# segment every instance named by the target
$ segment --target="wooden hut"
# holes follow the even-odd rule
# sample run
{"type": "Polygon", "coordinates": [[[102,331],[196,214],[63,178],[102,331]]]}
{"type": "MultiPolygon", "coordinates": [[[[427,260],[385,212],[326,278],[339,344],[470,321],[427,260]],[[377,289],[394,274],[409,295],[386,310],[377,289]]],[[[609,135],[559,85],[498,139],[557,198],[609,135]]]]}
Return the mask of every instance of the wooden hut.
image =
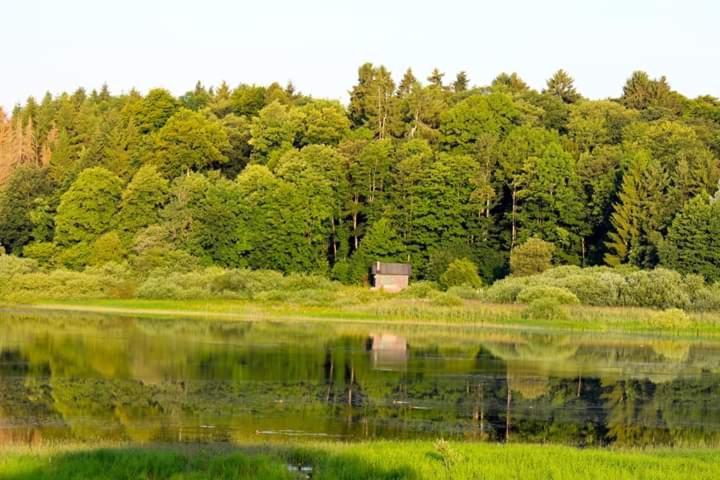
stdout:
{"type": "Polygon", "coordinates": [[[411,273],[411,264],[396,263],[374,262],[371,267],[370,278],[372,287],[376,289],[381,289],[392,292],[398,292],[408,287],[411,273]]]}

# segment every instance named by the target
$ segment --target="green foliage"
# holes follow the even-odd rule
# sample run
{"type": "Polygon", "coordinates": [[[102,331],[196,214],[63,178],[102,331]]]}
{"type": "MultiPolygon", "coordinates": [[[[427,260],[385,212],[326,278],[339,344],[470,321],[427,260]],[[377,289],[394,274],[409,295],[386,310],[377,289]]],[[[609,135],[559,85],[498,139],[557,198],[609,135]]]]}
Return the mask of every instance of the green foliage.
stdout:
{"type": "Polygon", "coordinates": [[[207,168],[211,166],[222,165],[228,161],[226,153],[231,148],[226,131],[218,120],[208,118],[203,114],[186,109],[179,109],[156,134],[154,145],[154,154],[152,160],[163,174],[170,178],[176,177],[191,170],[207,168]]]}
{"type": "Polygon", "coordinates": [[[448,288],[447,293],[458,297],[464,300],[480,300],[484,299],[484,296],[482,290],[464,285],[462,286],[455,286],[448,288]]]}
{"type": "Polygon", "coordinates": [[[512,274],[518,276],[525,276],[540,273],[550,268],[551,264],[554,247],[551,243],[535,238],[529,238],[526,242],[512,250],[510,257],[510,266],[512,274]]]}
{"type": "Polygon", "coordinates": [[[624,287],[620,293],[620,300],[624,305],[635,306],[646,306],[663,309],[670,308],[686,308],[690,303],[690,296],[685,287],[682,276],[676,272],[661,268],[648,271],[638,271],[627,275],[624,287]]]}
{"type": "Polygon", "coordinates": [[[477,272],[477,268],[471,260],[463,258],[452,261],[445,272],[440,277],[441,282],[446,288],[458,286],[468,286],[476,289],[484,286],[477,272]]]}
{"type": "Polygon", "coordinates": [[[125,248],[117,231],[112,231],[99,236],[93,243],[90,252],[89,265],[103,265],[109,262],[120,262],[123,258],[125,254],[125,248]]]}
{"type": "Polygon", "coordinates": [[[552,286],[530,286],[523,289],[517,296],[516,301],[519,303],[529,304],[540,299],[551,299],[562,305],[566,305],[579,304],[580,302],[577,296],[569,290],[565,288],[552,286]]]}
{"type": "Polygon", "coordinates": [[[683,210],[676,216],[660,249],[661,263],[671,269],[677,270],[683,273],[695,273],[703,275],[710,282],[720,281],[720,258],[717,254],[720,249],[720,202],[712,201],[705,195],[699,195],[686,204],[683,210]]]}
{"type": "Polygon", "coordinates": [[[51,242],[39,242],[26,245],[23,249],[23,255],[24,257],[36,260],[39,264],[51,266],[53,258],[57,255],[58,251],[57,245],[51,242]]]}
{"type": "Polygon", "coordinates": [[[116,176],[107,170],[100,167],[83,170],[67,192],[63,194],[57,211],[55,240],[59,245],[67,246],[80,242],[92,242],[101,234],[109,229],[114,223],[122,188],[122,181],[116,176]]]}
{"type": "Polygon", "coordinates": [[[23,247],[34,238],[34,226],[31,215],[36,206],[36,200],[49,192],[51,184],[48,180],[47,169],[23,166],[15,169],[5,183],[0,183],[0,242],[8,252],[20,253],[23,247]]]}
{"type": "Polygon", "coordinates": [[[160,220],[161,209],[167,201],[169,190],[168,182],[159,174],[154,166],[146,165],[138,170],[122,194],[118,227],[123,233],[133,234],[143,228],[156,223],[160,220]]]}
{"type": "Polygon", "coordinates": [[[523,313],[526,318],[533,320],[541,320],[546,321],[563,320],[569,318],[558,299],[553,297],[542,297],[534,300],[529,303],[523,313]]]}
{"type": "Polygon", "coordinates": [[[463,299],[454,293],[448,292],[432,292],[429,297],[431,304],[438,306],[447,307],[451,307],[460,306],[464,304],[463,299]]]}

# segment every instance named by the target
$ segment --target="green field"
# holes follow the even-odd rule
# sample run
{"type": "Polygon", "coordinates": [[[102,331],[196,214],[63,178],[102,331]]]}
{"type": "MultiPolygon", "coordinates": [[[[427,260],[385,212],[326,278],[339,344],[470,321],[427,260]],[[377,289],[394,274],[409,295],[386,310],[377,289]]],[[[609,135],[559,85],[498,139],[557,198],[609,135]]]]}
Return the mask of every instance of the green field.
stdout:
{"type": "Polygon", "coordinates": [[[237,479],[284,479],[307,478],[290,471],[289,466],[311,467],[313,479],[555,479],[717,479],[720,475],[720,453],[708,450],[640,450],[614,451],[538,445],[505,445],[466,443],[381,441],[373,443],[347,444],[312,444],[301,449],[260,447],[239,449],[224,447],[122,448],[86,449],[82,447],[47,447],[35,450],[24,447],[15,449],[6,447],[0,459],[0,477],[7,480],[51,479],[237,479]]]}
{"type": "MultiPolygon", "coordinates": [[[[222,299],[202,300],[158,300],[122,299],[39,302],[20,306],[48,310],[59,310],[122,314],[138,316],[180,316],[202,319],[245,320],[279,319],[288,320],[354,322],[496,326],[516,326],[524,329],[563,330],[604,332],[641,333],[678,336],[720,336],[720,314],[713,312],[692,312],[679,321],[658,310],[634,307],[595,307],[583,305],[564,306],[562,318],[532,318],[525,314],[526,306],[517,304],[493,304],[467,300],[458,306],[433,305],[421,300],[390,297],[362,304],[316,306],[295,304],[222,299]]],[[[5,303],[5,307],[15,307],[19,305],[5,303]]]]}

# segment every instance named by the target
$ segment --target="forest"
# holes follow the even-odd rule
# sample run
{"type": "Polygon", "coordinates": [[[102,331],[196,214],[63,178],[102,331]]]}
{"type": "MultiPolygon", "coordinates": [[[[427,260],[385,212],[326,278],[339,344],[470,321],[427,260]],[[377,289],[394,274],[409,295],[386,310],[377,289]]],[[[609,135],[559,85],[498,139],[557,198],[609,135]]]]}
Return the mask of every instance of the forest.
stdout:
{"type": "Polygon", "coordinates": [[[720,280],[720,204],[717,200],[720,175],[720,100],[709,95],[691,99],[673,90],[665,77],[653,78],[638,70],[623,84],[621,97],[596,101],[582,97],[569,73],[559,69],[540,92],[531,88],[515,73],[498,75],[489,86],[474,86],[463,71],[450,81],[436,68],[424,81],[408,69],[397,84],[385,66],[361,65],[347,105],[301,94],[290,84],[220,86],[207,88],[200,83],[179,98],[162,88],[112,95],[107,87],[33,98],[0,115],[0,244],[5,253],[30,258],[46,269],[80,270],[112,263],[125,263],[142,274],[164,266],[182,270],[211,266],[319,274],[348,284],[365,282],[370,261],[379,260],[411,262],[415,278],[437,281],[455,259],[470,259],[486,284],[510,273],[510,252],[534,238],[552,244],[552,262],[557,265],[659,267],[702,276],[709,282],[720,280]]]}

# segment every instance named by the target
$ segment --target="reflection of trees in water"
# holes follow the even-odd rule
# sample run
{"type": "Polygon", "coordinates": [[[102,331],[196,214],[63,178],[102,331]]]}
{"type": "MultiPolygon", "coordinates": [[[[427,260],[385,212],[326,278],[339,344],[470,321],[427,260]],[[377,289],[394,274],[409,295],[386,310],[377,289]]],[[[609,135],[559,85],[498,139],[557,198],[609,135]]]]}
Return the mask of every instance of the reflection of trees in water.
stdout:
{"type": "MultiPolygon", "coordinates": [[[[253,436],[257,431],[290,429],[362,437],[387,436],[454,436],[478,439],[569,443],[585,445],[612,443],[621,445],[719,443],[720,414],[716,405],[720,387],[720,375],[699,372],[697,365],[717,366],[717,349],[685,343],[657,342],[595,346],[576,342],[572,336],[525,335],[521,342],[497,341],[479,344],[472,354],[465,348],[411,344],[400,357],[382,357],[367,349],[366,335],[337,336],[317,342],[309,340],[311,332],[284,327],[283,342],[263,340],[278,332],[271,327],[205,328],[214,341],[201,342],[158,334],[154,337],[130,327],[121,341],[91,334],[53,334],[28,332],[0,353],[0,418],[22,418],[68,425],[75,438],[127,438],[139,441],[200,438],[211,433],[214,438],[253,436]],[[616,368],[601,381],[598,377],[598,365],[616,368]],[[216,340],[227,333],[228,343],[216,340]]],[[[173,329],[190,328],[189,322],[173,329]]]]}

